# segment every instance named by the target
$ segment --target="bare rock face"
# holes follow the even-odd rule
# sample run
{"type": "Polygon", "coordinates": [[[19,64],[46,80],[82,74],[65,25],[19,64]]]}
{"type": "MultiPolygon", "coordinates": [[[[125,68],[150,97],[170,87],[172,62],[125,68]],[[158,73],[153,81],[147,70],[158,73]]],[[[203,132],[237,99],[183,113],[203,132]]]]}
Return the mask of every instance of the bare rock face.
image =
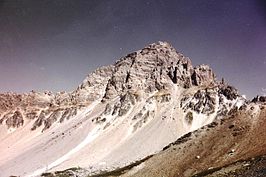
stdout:
{"type": "Polygon", "coordinates": [[[220,85],[219,93],[223,95],[228,99],[231,100],[236,99],[239,95],[237,89],[232,86],[228,85],[220,85]]]}
{"type": "Polygon", "coordinates": [[[75,103],[78,104],[82,102],[90,102],[100,99],[104,96],[106,87],[111,77],[114,70],[114,66],[110,65],[111,66],[102,67],[98,69],[97,69],[92,73],[87,76],[81,85],[80,84],[76,90],[72,92],[72,96],[75,103]]]}
{"type": "Polygon", "coordinates": [[[198,68],[194,71],[193,67],[189,58],[185,57],[180,53],[176,52],[176,50],[169,44],[165,42],[157,42],[159,43],[152,44],[139,51],[130,54],[120,60],[116,63],[114,67],[114,71],[111,78],[108,82],[104,99],[109,99],[114,97],[120,94],[128,91],[133,92],[143,91],[146,93],[150,93],[157,90],[167,89],[171,88],[175,84],[184,88],[188,88],[194,85],[206,85],[214,82],[214,75],[210,69],[207,66],[198,68]],[[196,77],[194,82],[191,74],[196,73],[196,77]],[[207,75],[208,77],[207,79],[203,78],[207,75]]]}
{"type": "Polygon", "coordinates": [[[251,102],[255,102],[256,103],[257,102],[266,103],[266,96],[257,96],[251,100],[253,101],[251,102]]]}
{"type": "Polygon", "coordinates": [[[210,114],[215,112],[215,105],[218,104],[218,100],[216,98],[217,93],[215,89],[208,89],[204,90],[198,90],[193,96],[189,96],[183,97],[180,104],[181,104],[181,106],[184,110],[185,111],[189,109],[194,111],[198,113],[205,114],[210,114]],[[188,100],[190,101],[187,101],[188,100]]]}
{"type": "Polygon", "coordinates": [[[191,77],[192,77],[192,81],[193,85],[197,86],[204,85],[209,86],[207,85],[214,84],[215,80],[215,75],[212,70],[208,65],[201,65],[196,67],[195,67],[194,71],[191,77]]]}
{"type": "Polygon", "coordinates": [[[7,128],[13,127],[11,128],[16,128],[22,126],[24,122],[23,117],[21,113],[22,112],[16,111],[15,111],[13,115],[13,116],[10,117],[6,119],[6,125],[9,127],[7,128]]]}
{"type": "Polygon", "coordinates": [[[217,117],[221,117],[227,115],[230,111],[234,109],[238,109],[242,106],[244,106],[247,102],[244,98],[239,95],[237,90],[233,87],[228,85],[223,84],[219,84],[214,87],[204,88],[205,89],[200,89],[195,93],[192,95],[183,95],[180,102],[180,106],[183,110],[185,113],[189,113],[190,115],[193,111],[194,112],[198,114],[209,116],[213,114],[217,119],[217,117]]]}

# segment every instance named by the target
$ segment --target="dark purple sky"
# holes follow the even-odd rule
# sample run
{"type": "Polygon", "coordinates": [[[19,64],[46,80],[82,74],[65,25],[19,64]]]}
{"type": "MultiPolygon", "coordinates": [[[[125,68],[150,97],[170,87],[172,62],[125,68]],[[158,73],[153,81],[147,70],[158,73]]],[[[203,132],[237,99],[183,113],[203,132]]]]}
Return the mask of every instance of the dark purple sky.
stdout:
{"type": "Polygon", "coordinates": [[[41,91],[46,90],[58,91],[63,90],[69,91],[75,89],[88,73],[100,66],[111,64],[121,57],[150,43],[160,40],[169,42],[179,51],[191,58],[194,65],[207,64],[211,66],[219,77],[223,77],[231,84],[237,87],[241,93],[252,97],[266,91],[266,5],[264,0],[226,0],[222,1],[212,0],[111,0],[8,0],[0,0],[0,92],[12,91],[17,92],[27,92],[33,89],[41,91]]]}

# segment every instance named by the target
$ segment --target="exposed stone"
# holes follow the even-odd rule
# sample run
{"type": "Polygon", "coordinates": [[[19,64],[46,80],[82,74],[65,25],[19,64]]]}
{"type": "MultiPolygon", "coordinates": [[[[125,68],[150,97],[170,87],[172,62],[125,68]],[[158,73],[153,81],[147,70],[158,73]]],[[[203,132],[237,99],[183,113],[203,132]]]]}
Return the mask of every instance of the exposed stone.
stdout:
{"type": "Polygon", "coordinates": [[[219,91],[219,93],[224,95],[227,99],[231,100],[236,99],[239,95],[237,89],[232,86],[227,85],[223,86],[225,85],[221,85],[219,91]]]}
{"type": "Polygon", "coordinates": [[[44,127],[42,131],[44,131],[49,128],[50,128],[53,123],[57,121],[61,114],[61,111],[59,110],[55,110],[44,122],[44,127]]]}
{"type": "Polygon", "coordinates": [[[173,49],[168,43],[162,42],[152,44],[144,48],[143,50],[135,52],[132,54],[128,55],[117,62],[114,67],[114,71],[111,78],[108,82],[104,99],[109,99],[114,97],[122,93],[122,94],[128,91],[135,92],[139,90],[145,90],[147,94],[156,90],[166,89],[170,88],[174,84],[187,88],[192,85],[191,80],[191,75],[193,71],[193,68],[189,59],[184,57],[173,49]]]}
{"type": "Polygon", "coordinates": [[[188,112],[185,117],[186,122],[189,124],[191,124],[193,120],[193,113],[192,112],[188,112]]]}
{"type": "Polygon", "coordinates": [[[15,111],[13,115],[13,116],[10,117],[6,119],[6,124],[8,127],[9,128],[11,127],[15,128],[19,127],[23,125],[24,121],[23,117],[20,111],[15,111]]]}
{"type": "Polygon", "coordinates": [[[94,122],[98,124],[102,123],[106,121],[106,118],[104,117],[99,117],[101,116],[94,118],[93,117],[92,122],[94,122]]]}
{"type": "Polygon", "coordinates": [[[194,71],[191,77],[192,81],[192,84],[196,86],[208,86],[215,83],[215,75],[212,70],[208,65],[202,65],[195,67],[194,71]]]}
{"type": "Polygon", "coordinates": [[[72,108],[68,108],[62,112],[62,115],[59,121],[60,121],[61,124],[65,119],[68,120],[72,117],[74,117],[77,113],[77,108],[73,107],[72,108]]]}
{"type": "Polygon", "coordinates": [[[45,114],[44,110],[43,112],[42,110],[40,114],[37,119],[36,121],[35,119],[35,121],[32,128],[30,129],[33,130],[34,130],[42,125],[46,117],[45,114]]]}
{"type": "Polygon", "coordinates": [[[205,90],[199,90],[193,95],[191,100],[188,102],[186,102],[189,97],[186,97],[186,96],[181,99],[180,105],[183,109],[185,111],[189,109],[194,111],[198,113],[209,114],[215,113],[214,112],[215,108],[215,104],[217,104],[215,99],[217,92],[214,90],[210,90],[212,89],[207,90],[203,89],[205,90]]]}
{"type": "Polygon", "coordinates": [[[105,108],[104,112],[103,113],[104,115],[108,115],[112,113],[113,109],[113,107],[108,103],[105,108]]]}
{"type": "Polygon", "coordinates": [[[266,96],[257,96],[251,100],[253,101],[251,102],[256,102],[254,103],[259,102],[266,102],[266,96]]]}
{"type": "Polygon", "coordinates": [[[26,118],[30,119],[34,119],[37,118],[37,112],[31,111],[33,112],[30,112],[26,114],[26,118]]]}

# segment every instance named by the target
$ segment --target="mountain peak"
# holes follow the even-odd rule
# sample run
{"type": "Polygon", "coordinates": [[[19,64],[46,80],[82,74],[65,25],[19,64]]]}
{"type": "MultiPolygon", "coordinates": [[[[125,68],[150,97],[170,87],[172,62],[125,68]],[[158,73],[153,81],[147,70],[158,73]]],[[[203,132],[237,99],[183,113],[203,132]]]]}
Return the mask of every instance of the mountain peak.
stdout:
{"type": "Polygon", "coordinates": [[[21,175],[25,172],[36,174],[49,170],[69,168],[73,165],[87,167],[90,172],[94,170],[102,170],[100,163],[104,163],[113,168],[128,164],[152,154],[161,149],[183,134],[190,132],[219,118],[230,113],[233,109],[237,109],[245,103],[245,99],[238,95],[237,90],[216,81],[214,73],[208,65],[193,66],[189,58],[178,52],[168,42],[158,42],[149,45],[118,60],[115,64],[99,68],[87,76],[74,92],[61,92],[54,94],[48,92],[42,93],[32,92],[28,94],[0,94],[0,143],[4,156],[0,158],[1,163],[5,164],[4,172],[0,171],[0,176],[10,176],[11,171],[21,175]],[[17,143],[17,136],[28,141],[17,143]],[[22,132],[27,132],[25,138],[22,132]],[[13,137],[8,141],[10,136],[13,137]],[[25,164],[32,164],[31,166],[25,164]]]}
{"type": "Polygon", "coordinates": [[[147,93],[150,93],[156,90],[166,89],[170,89],[175,85],[180,86],[184,88],[188,88],[192,86],[207,86],[215,83],[215,75],[208,65],[201,65],[193,68],[192,64],[189,58],[178,52],[168,43],[159,41],[159,42],[150,44],[142,49],[135,52],[131,53],[117,61],[114,66],[114,70],[108,83],[106,89],[106,93],[104,99],[112,98],[124,92],[131,91],[135,92],[141,90],[147,93]]]}
{"type": "Polygon", "coordinates": [[[165,48],[174,49],[170,43],[166,41],[157,41],[159,42],[155,42],[148,45],[149,46],[152,48],[165,48]]]}

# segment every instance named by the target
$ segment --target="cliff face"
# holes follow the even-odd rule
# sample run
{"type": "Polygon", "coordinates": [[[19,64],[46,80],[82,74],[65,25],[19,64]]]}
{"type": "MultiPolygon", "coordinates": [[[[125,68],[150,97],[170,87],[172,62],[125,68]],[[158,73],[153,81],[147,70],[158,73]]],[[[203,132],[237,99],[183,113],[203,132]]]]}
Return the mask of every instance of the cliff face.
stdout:
{"type": "Polygon", "coordinates": [[[158,42],[160,43],[152,44],[139,51],[130,54],[115,63],[114,67],[114,71],[111,78],[108,82],[106,89],[105,98],[106,99],[122,94],[126,92],[137,92],[142,91],[147,94],[151,93],[155,91],[163,90],[167,90],[171,89],[174,84],[182,88],[189,88],[193,86],[208,86],[215,83],[215,77],[213,72],[207,65],[203,65],[199,66],[194,69],[189,58],[185,57],[170,46],[170,44],[162,42],[158,42]]]}
{"type": "Polygon", "coordinates": [[[132,53],[120,59],[113,65],[102,67],[89,74],[78,88],[70,93],[64,92],[54,93],[48,92],[42,93],[32,92],[22,95],[10,93],[0,95],[0,127],[2,143],[0,147],[6,150],[6,155],[0,159],[0,171],[5,175],[15,170],[16,174],[37,174],[47,170],[62,169],[78,165],[88,169],[88,174],[92,173],[103,168],[111,169],[125,165],[145,157],[158,151],[182,135],[199,128],[230,113],[234,110],[245,106],[248,102],[240,96],[235,88],[224,83],[216,80],[215,75],[208,65],[192,66],[190,59],[178,52],[169,44],[165,42],[158,42],[147,46],[141,50],[132,53]],[[31,165],[22,165],[18,167],[16,162],[24,161],[31,165]],[[33,152],[37,153],[32,157],[26,156],[33,152]],[[38,154],[39,150],[50,157],[38,154]],[[22,137],[21,141],[15,142],[17,137],[22,137]],[[13,153],[14,149],[18,152],[13,153]]]}

